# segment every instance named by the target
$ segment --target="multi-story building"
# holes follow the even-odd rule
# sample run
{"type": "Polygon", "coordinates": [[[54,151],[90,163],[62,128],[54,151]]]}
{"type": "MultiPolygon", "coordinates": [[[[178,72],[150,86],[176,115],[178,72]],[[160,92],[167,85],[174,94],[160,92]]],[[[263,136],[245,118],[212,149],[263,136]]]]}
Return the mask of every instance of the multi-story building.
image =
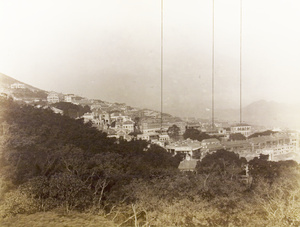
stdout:
{"type": "Polygon", "coordinates": [[[135,124],[132,120],[128,120],[122,123],[122,127],[124,130],[130,132],[128,133],[133,132],[134,132],[134,124],[135,124]]]}
{"type": "Polygon", "coordinates": [[[291,144],[291,139],[289,135],[280,133],[278,133],[268,136],[262,136],[251,138],[249,140],[253,145],[253,149],[256,150],[264,149],[268,149],[281,146],[284,145],[291,144]]]}
{"type": "Polygon", "coordinates": [[[120,122],[131,121],[131,118],[128,116],[121,114],[123,113],[117,112],[113,112],[115,113],[111,113],[110,116],[111,122],[116,121],[116,122],[120,122]]]}
{"type": "Polygon", "coordinates": [[[144,133],[142,134],[138,134],[137,137],[138,141],[139,139],[142,140],[150,141],[157,140],[158,142],[159,137],[159,133],[144,133]]]}
{"type": "Polygon", "coordinates": [[[201,141],[201,147],[202,145],[201,152],[203,153],[202,157],[203,157],[207,154],[212,153],[218,150],[223,149],[223,147],[219,140],[215,138],[211,138],[209,139],[205,139],[201,141]]]}
{"type": "Polygon", "coordinates": [[[98,113],[99,118],[103,125],[107,125],[106,126],[111,124],[110,114],[105,111],[100,112],[102,113],[98,113]]]}
{"type": "Polygon", "coordinates": [[[25,89],[25,85],[21,83],[14,83],[10,85],[11,89],[25,89]]]}
{"type": "Polygon", "coordinates": [[[200,123],[198,122],[188,122],[186,126],[186,129],[196,129],[200,131],[201,131],[201,127],[202,127],[200,123]]]}
{"type": "Polygon", "coordinates": [[[250,136],[252,132],[251,130],[251,126],[247,124],[236,124],[238,125],[231,126],[230,131],[232,134],[237,133],[239,133],[245,136],[246,137],[250,136]]]}
{"type": "Polygon", "coordinates": [[[229,151],[230,151],[241,154],[242,153],[249,153],[253,152],[253,147],[251,143],[249,141],[245,140],[237,140],[233,141],[226,141],[222,142],[223,148],[229,151]]]}
{"type": "Polygon", "coordinates": [[[50,93],[47,97],[47,102],[50,103],[56,103],[60,101],[58,94],[54,93],[50,93]]]}
{"type": "Polygon", "coordinates": [[[166,143],[170,141],[170,138],[168,134],[160,134],[159,137],[159,141],[163,143],[166,143]]]}
{"type": "Polygon", "coordinates": [[[68,94],[64,96],[64,101],[67,102],[73,102],[75,97],[75,95],[73,94],[68,94]]]}

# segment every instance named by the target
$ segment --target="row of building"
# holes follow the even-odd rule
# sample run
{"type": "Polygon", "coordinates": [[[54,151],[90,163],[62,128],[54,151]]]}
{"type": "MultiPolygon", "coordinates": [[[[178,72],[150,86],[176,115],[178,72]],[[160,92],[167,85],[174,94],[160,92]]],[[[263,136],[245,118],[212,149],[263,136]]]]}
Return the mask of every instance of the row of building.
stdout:
{"type": "Polygon", "coordinates": [[[216,138],[206,139],[200,142],[198,141],[188,139],[188,140],[172,143],[166,146],[167,150],[175,155],[180,154],[183,156],[187,156],[187,155],[193,159],[200,160],[208,154],[214,152],[218,150],[223,149],[237,153],[240,157],[244,157],[248,160],[252,159],[259,156],[260,154],[264,154],[269,155],[269,159],[273,161],[283,160],[288,159],[293,159],[293,155],[299,155],[299,151],[300,149],[299,145],[300,133],[292,132],[286,132],[284,133],[278,133],[267,136],[263,136],[251,138],[246,140],[232,141],[220,141],[216,138]]]}

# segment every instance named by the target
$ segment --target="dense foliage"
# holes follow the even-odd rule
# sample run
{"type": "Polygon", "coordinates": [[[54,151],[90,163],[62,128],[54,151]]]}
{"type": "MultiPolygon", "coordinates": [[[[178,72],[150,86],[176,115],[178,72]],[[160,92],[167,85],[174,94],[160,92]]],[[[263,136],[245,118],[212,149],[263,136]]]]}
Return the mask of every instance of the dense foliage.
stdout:
{"type": "Polygon", "coordinates": [[[212,138],[209,135],[196,129],[186,129],[185,133],[183,135],[184,139],[187,139],[189,138],[193,140],[203,141],[201,140],[212,138]]]}
{"type": "Polygon", "coordinates": [[[63,110],[63,114],[71,118],[77,118],[83,116],[85,112],[86,113],[91,111],[89,106],[85,105],[86,106],[76,105],[75,104],[68,102],[60,102],[52,104],[52,106],[57,108],[61,110],[63,110]]]}
{"type": "Polygon", "coordinates": [[[175,140],[178,140],[179,139],[180,129],[177,125],[173,124],[175,125],[170,126],[167,131],[167,132],[170,137],[171,138],[175,140]]]}
{"type": "Polygon", "coordinates": [[[248,138],[253,138],[261,136],[268,136],[272,134],[276,133],[276,131],[268,130],[261,132],[257,132],[249,136],[248,138]]]}
{"type": "Polygon", "coordinates": [[[81,121],[57,114],[45,109],[40,109],[26,105],[20,105],[8,100],[1,100],[0,119],[0,164],[1,168],[0,185],[0,214],[2,218],[17,214],[28,214],[43,211],[59,210],[67,212],[74,211],[100,214],[116,224],[127,226],[267,226],[300,226],[300,210],[299,206],[300,194],[300,175],[299,166],[295,161],[277,162],[269,162],[263,156],[248,162],[234,153],[223,150],[205,156],[197,166],[197,173],[180,173],[177,169],[180,159],[173,156],[160,147],[151,145],[144,141],[136,140],[128,142],[107,138],[106,134],[81,121]],[[245,167],[248,163],[251,180],[246,182],[241,177],[245,175],[245,167]]]}
{"type": "Polygon", "coordinates": [[[232,133],[234,134],[230,134],[229,139],[229,140],[233,141],[240,140],[246,140],[246,138],[243,134],[239,133],[232,133]]]}

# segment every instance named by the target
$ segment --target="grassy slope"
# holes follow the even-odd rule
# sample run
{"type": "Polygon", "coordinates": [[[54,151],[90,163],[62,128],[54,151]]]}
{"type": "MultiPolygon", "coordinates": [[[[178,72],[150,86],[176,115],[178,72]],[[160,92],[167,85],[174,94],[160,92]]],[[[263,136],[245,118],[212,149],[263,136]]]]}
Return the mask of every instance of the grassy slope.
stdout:
{"type": "Polygon", "coordinates": [[[20,214],[13,217],[6,218],[4,219],[0,219],[0,226],[3,227],[61,227],[83,227],[81,226],[90,227],[111,227],[117,225],[101,216],[96,215],[73,212],[67,215],[59,214],[55,212],[40,212],[35,214],[25,215],[20,214]]]}

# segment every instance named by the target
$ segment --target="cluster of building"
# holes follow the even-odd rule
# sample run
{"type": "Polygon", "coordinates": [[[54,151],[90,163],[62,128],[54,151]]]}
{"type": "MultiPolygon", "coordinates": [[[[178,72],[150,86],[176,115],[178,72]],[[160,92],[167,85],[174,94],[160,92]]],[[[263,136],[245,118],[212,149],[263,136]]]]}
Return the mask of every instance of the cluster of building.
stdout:
{"type": "MultiPolygon", "coordinates": [[[[248,124],[240,124],[230,125],[226,122],[216,123],[213,128],[209,121],[198,122],[200,121],[188,122],[167,114],[163,114],[163,124],[161,124],[161,112],[145,109],[139,109],[128,106],[124,103],[111,103],[98,100],[87,99],[71,94],[63,94],[50,92],[47,97],[47,103],[51,104],[59,102],[67,102],[79,105],[89,105],[91,112],[83,114],[84,122],[90,122],[100,130],[105,132],[111,137],[127,140],[138,139],[145,140],[153,144],[157,144],[173,154],[179,154],[187,158],[182,162],[186,164],[187,160],[191,162],[199,161],[208,154],[216,151],[222,149],[235,152],[249,160],[262,154],[268,154],[270,160],[296,159],[293,155],[287,156],[287,154],[297,154],[300,149],[300,132],[290,131],[276,133],[266,136],[261,136],[252,138],[248,138],[257,130],[248,124]],[[178,135],[182,137],[186,129],[196,129],[209,135],[217,137],[218,139],[214,138],[202,140],[201,142],[188,139],[175,141],[170,138],[167,132],[171,125],[176,125],[180,130],[178,135]],[[246,138],[242,140],[230,140],[231,134],[240,134],[246,138]]],[[[26,88],[24,84],[18,83],[10,84],[10,89],[22,89],[26,88]]],[[[52,107],[51,108],[55,113],[62,114],[62,110],[52,107]]]]}
{"type": "MultiPolygon", "coordinates": [[[[128,141],[134,139],[141,140],[145,140],[153,144],[156,144],[160,146],[165,147],[171,140],[167,132],[169,127],[174,123],[171,122],[165,123],[162,125],[157,121],[161,120],[156,116],[148,117],[138,117],[138,121],[134,116],[138,116],[142,114],[136,114],[142,111],[123,111],[119,110],[111,113],[104,110],[96,109],[92,109],[92,113],[87,113],[82,116],[85,122],[92,122],[98,129],[107,133],[109,137],[113,137],[119,139],[124,139],[128,141]],[[137,120],[133,121],[133,116],[137,120]]],[[[176,122],[183,128],[184,122],[176,122]]]]}
{"type": "Polygon", "coordinates": [[[94,106],[91,113],[86,113],[83,117],[85,122],[90,121],[94,123],[101,130],[107,132],[109,137],[121,138],[126,140],[137,139],[145,140],[153,144],[159,145],[175,155],[179,154],[191,160],[200,160],[208,154],[218,150],[223,149],[237,153],[248,160],[250,160],[262,154],[268,154],[270,160],[295,159],[287,154],[297,153],[300,149],[300,133],[290,131],[273,133],[272,135],[249,138],[255,131],[252,126],[245,124],[237,124],[227,127],[222,127],[222,124],[218,124],[213,129],[209,123],[187,123],[182,121],[174,122],[164,122],[161,124],[159,117],[148,111],[147,113],[153,115],[145,117],[145,113],[143,113],[139,123],[132,120],[132,115],[126,115],[126,110],[121,110],[110,113],[101,109],[98,104],[97,108],[94,106]],[[184,133],[186,129],[197,129],[211,136],[218,137],[203,140],[200,142],[192,139],[174,141],[169,136],[167,132],[169,127],[175,124],[180,128],[180,136],[184,133]],[[243,140],[229,140],[231,134],[242,134],[246,138],[243,140]]]}
{"type": "Polygon", "coordinates": [[[219,140],[214,138],[201,141],[202,142],[189,140],[175,143],[166,146],[167,150],[175,154],[181,154],[182,156],[187,158],[181,162],[179,169],[185,171],[189,171],[196,167],[195,160],[199,161],[208,154],[216,151],[222,149],[234,152],[247,159],[248,161],[256,157],[260,157],[260,154],[268,155],[270,161],[290,160],[294,160],[300,162],[300,143],[299,145],[300,137],[300,132],[294,131],[286,131],[284,132],[279,132],[266,136],[261,136],[250,138],[243,140],[237,140],[233,141],[225,140],[219,140]]]}

